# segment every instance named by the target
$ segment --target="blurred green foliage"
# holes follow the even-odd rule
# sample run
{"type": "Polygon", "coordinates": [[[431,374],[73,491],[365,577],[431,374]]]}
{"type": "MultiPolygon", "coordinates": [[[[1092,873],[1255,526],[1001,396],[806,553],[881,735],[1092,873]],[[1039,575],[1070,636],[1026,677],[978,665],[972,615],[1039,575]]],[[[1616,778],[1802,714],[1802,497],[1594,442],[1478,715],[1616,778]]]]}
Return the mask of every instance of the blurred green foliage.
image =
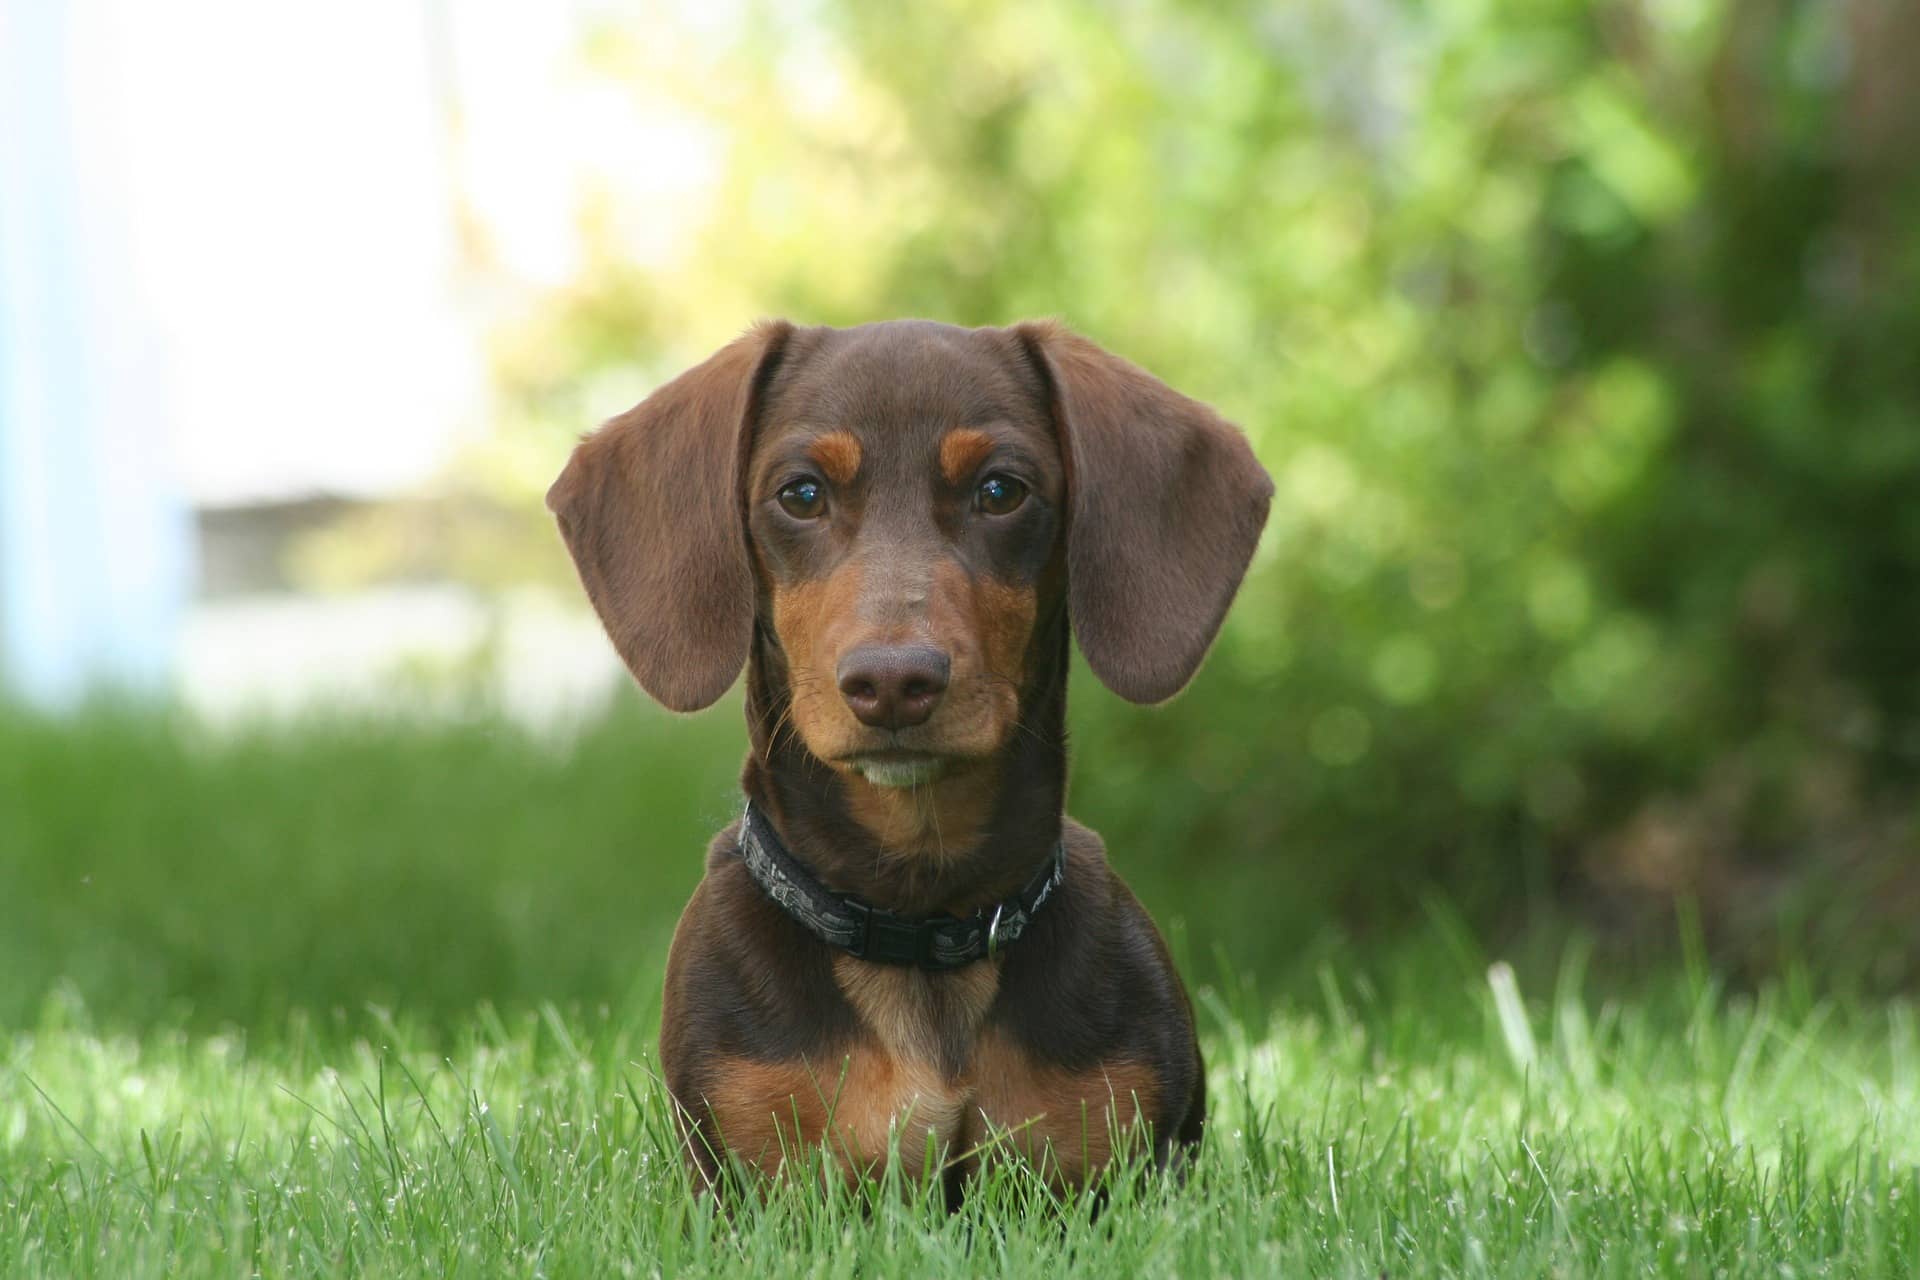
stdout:
{"type": "Polygon", "coordinates": [[[678,84],[729,140],[725,182],[700,253],[673,276],[596,268],[502,352],[524,439],[563,442],[639,367],[669,374],[762,311],[838,325],[909,313],[973,325],[1054,314],[1244,423],[1279,484],[1270,532],[1209,669],[1172,707],[1141,714],[1079,683],[1076,808],[1106,823],[1122,857],[1243,889],[1223,904],[1289,938],[1311,936],[1330,916],[1363,927],[1390,925],[1436,883],[1487,919],[1558,900],[1628,923],[1697,900],[1715,937],[1766,964],[1777,939],[1838,940],[1887,981],[1909,976],[1920,889],[1914,783],[1920,780],[1920,156],[1920,9],[1881,3],[1320,0],[1288,5],[829,1],[800,20],[766,13],[722,65],[664,55],[648,29],[609,25],[590,54],[611,81],[678,84]]]}
{"type": "MultiPolygon", "coordinates": [[[[166,709],[105,703],[57,717],[0,706],[0,1031],[80,1021],[117,1031],[166,1026],[243,1029],[269,1038],[306,1027],[325,1037],[365,1033],[390,1013],[434,1030],[458,1028],[482,1005],[508,1016],[549,1005],[641,1026],[657,1015],[661,969],[678,915],[702,873],[706,843],[739,812],[740,700],[737,694],[706,716],[675,720],[635,699],[576,733],[542,733],[476,704],[459,715],[405,708],[212,728],[166,709]]],[[[1443,903],[1422,935],[1360,971],[1333,933],[1286,938],[1222,884],[1188,875],[1175,846],[1130,847],[1115,851],[1200,989],[1217,982],[1237,1013],[1257,1022],[1254,980],[1318,998],[1327,966],[1336,965],[1373,1000],[1403,995],[1416,1008],[1436,971],[1477,986],[1489,958],[1443,903]]],[[[1564,957],[1560,938],[1515,957],[1544,989],[1564,957]]],[[[1098,808],[1099,792],[1082,810],[1098,821],[1125,816],[1098,808]]]]}
{"type": "MultiPolygon", "coordinates": [[[[712,125],[721,175],[702,239],[673,265],[635,266],[612,196],[585,211],[593,252],[579,279],[496,340],[502,429],[467,457],[451,503],[381,512],[313,548],[313,577],[452,572],[483,582],[541,577],[579,598],[540,498],[573,438],[767,313],[838,325],[912,313],[972,325],[1054,314],[1244,424],[1279,486],[1270,531],[1209,666],[1172,705],[1133,709],[1076,675],[1072,804],[1204,971],[1215,952],[1272,972],[1429,917],[1459,956],[1527,921],[1548,937],[1573,919],[1630,948],[1698,930],[1730,962],[1761,970],[1813,956],[1825,981],[1911,982],[1920,949],[1920,325],[1920,6],[1861,1],[1302,0],[1284,5],[824,1],[758,9],[734,39],[688,46],[654,24],[609,18],[582,55],[607,84],[676,98],[712,125]]],[[[652,997],[660,952],[710,833],[730,816],[742,737],[737,704],[672,722],[627,691],[619,714],[559,753],[489,716],[450,726],[321,724],[217,738],[167,719],[0,726],[0,887],[0,951],[16,1016],[63,973],[93,1001],[139,1009],[174,991],[214,1012],[403,995],[411,1007],[455,1011],[478,999],[652,997]]]]}
{"type": "MultiPolygon", "coordinates": [[[[0,706],[0,1033],[84,1026],[114,1033],[179,1028],[326,1042],[388,1032],[393,1018],[435,1035],[552,1009],[631,1028],[656,1019],[665,952],[712,835],[738,814],[739,695],[706,716],[675,720],[635,699],[576,733],[540,732],[477,703],[452,716],[445,703],[211,728],[175,711],[107,702],[57,716],[0,706]]],[[[1511,962],[1529,991],[1582,991],[1588,981],[1591,941],[1546,928],[1487,942],[1442,893],[1423,901],[1425,921],[1386,947],[1361,945],[1327,921],[1306,919],[1309,858],[1274,854],[1260,862],[1229,845],[1205,871],[1179,820],[1193,817],[1193,800],[1175,794],[1168,819],[1127,830],[1130,775],[1092,767],[1077,811],[1113,836],[1113,856],[1166,933],[1197,998],[1225,1026],[1258,1027],[1272,995],[1328,1010],[1342,1027],[1350,1011],[1429,1010],[1436,991],[1481,990],[1495,955],[1511,962]]],[[[1664,989],[1679,972],[1658,953],[1638,959],[1604,951],[1591,976],[1601,998],[1664,989]]],[[[1786,991],[1804,1016],[1820,997],[1853,985],[1831,957],[1798,955],[1785,966],[1786,991]]],[[[1683,920],[1687,981],[1709,980],[1697,928],[1683,920]]],[[[1177,761],[1164,771],[1185,788],[1177,761]]]]}

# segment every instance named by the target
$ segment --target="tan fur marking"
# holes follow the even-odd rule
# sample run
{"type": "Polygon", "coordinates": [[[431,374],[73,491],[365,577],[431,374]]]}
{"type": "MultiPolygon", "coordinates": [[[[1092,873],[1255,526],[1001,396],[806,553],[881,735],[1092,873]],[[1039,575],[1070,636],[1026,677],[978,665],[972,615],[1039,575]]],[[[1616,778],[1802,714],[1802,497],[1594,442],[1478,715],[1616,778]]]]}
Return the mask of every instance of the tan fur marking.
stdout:
{"type": "Polygon", "coordinates": [[[973,596],[982,653],[982,667],[988,673],[1019,685],[1025,682],[1027,653],[1037,612],[1037,597],[1033,588],[1015,586],[982,577],[974,585],[973,596]]]}
{"type": "Polygon", "coordinates": [[[807,447],[807,453],[822,469],[830,481],[837,486],[850,486],[858,474],[862,459],[862,449],[856,437],[848,431],[835,431],[816,438],[807,447]]]}
{"type": "MultiPolygon", "coordinates": [[[[952,681],[933,722],[945,750],[977,764],[956,766],[946,777],[910,790],[872,787],[856,774],[846,773],[851,814],[889,852],[918,857],[951,857],[966,854],[983,838],[998,795],[998,775],[988,759],[1002,750],[1014,730],[1037,605],[1034,590],[971,576],[951,560],[934,567],[926,622],[932,638],[952,655],[952,681]]],[[[808,720],[808,729],[828,727],[808,720]]],[[[809,736],[809,742],[832,741],[809,736]]]]}
{"type": "Polygon", "coordinates": [[[965,1096],[930,1067],[862,1045],[835,1062],[813,1066],[805,1062],[769,1063],[733,1058],[720,1064],[705,1097],[726,1148],[762,1173],[777,1174],[788,1157],[825,1142],[849,1177],[876,1169],[896,1141],[907,1173],[920,1174],[931,1137],[937,1160],[951,1146],[965,1107],[965,1096]]]}
{"type": "Polygon", "coordinates": [[[1004,1034],[992,1030],[974,1040],[970,1061],[957,1079],[945,1076],[935,1064],[940,1027],[935,1024],[931,982],[966,1036],[974,1035],[998,994],[998,965],[991,962],[937,977],[836,958],[834,976],[873,1038],[832,1061],[769,1063],[733,1058],[720,1063],[706,1095],[722,1144],[761,1173],[778,1174],[788,1157],[825,1142],[847,1177],[872,1172],[895,1149],[911,1176],[928,1171],[929,1144],[940,1161],[977,1148],[983,1159],[1014,1158],[1030,1162],[1057,1188],[1085,1184],[1116,1156],[1114,1138],[1144,1141],[1143,1118],[1157,1110],[1159,1081],[1150,1065],[1116,1060],[1091,1070],[1071,1071],[1038,1061],[1004,1034]]]}
{"type": "MultiPolygon", "coordinates": [[[[998,792],[997,779],[991,767],[980,765],[957,768],[931,783],[908,789],[875,787],[857,774],[846,774],[849,812],[888,853],[940,859],[957,858],[973,850],[984,837],[986,820],[990,815],[998,792]]],[[[961,904],[949,904],[949,909],[959,909],[961,904]]]]}
{"type": "Polygon", "coordinates": [[[834,634],[852,626],[856,615],[862,573],[858,565],[850,562],[822,581],[809,581],[775,590],[773,600],[774,627],[787,654],[792,675],[792,726],[811,748],[832,755],[831,744],[844,737],[853,720],[840,695],[833,674],[839,651],[834,634]]]}
{"type": "Polygon", "coordinates": [[[995,439],[986,432],[972,428],[960,428],[946,433],[940,444],[939,463],[943,475],[951,485],[963,485],[992,452],[995,446],[995,439]]]}
{"type": "Polygon", "coordinates": [[[968,1039],[976,1031],[999,992],[1000,959],[994,957],[948,973],[933,974],[920,970],[868,963],[840,953],[833,960],[834,977],[843,994],[881,1045],[895,1056],[927,1064],[938,1063],[942,1029],[936,1017],[936,1010],[946,1015],[968,1039]]]}
{"type": "MultiPolygon", "coordinates": [[[[833,761],[861,738],[862,731],[839,693],[833,674],[842,653],[863,639],[858,606],[863,574],[857,562],[849,562],[825,580],[776,589],[773,601],[773,624],[789,659],[792,681],[791,727],[816,754],[833,761]]],[[[991,767],[960,765],[930,784],[910,789],[874,787],[848,766],[836,765],[847,783],[851,813],[890,853],[960,856],[978,844],[998,786],[991,767]]],[[[964,588],[968,580],[955,568],[952,573],[962,588],[955,609],[953,583],[937,575],[935,613],[937,635],[965,642],[972,633],[972,603],[964,588]]],[[[948,722],[967,727],[964,735],[945,734],[946,745],[960,755],[984,757],[1000,747],[1005,732],[989,727],[983,735],[964,714],[948,722]]],[[[967,676],[971,648],[956,647],[955,668],[968,690],[948,692],[947,701],[952,705],[983,694],[990,700],[1000,699],[1001,691],[967,676]]],[[[1006,708],[994,707],[999,714],[1010,715],[1014,704],[1009,693],[1006,708]]],[[[936,716],[952,716],[954,707],[941,707],[936,716]]]]}
{"type": "Polygon", "coordinates": [[[973,1101],[976,1121],[966,1134],[967,1143],[1017,1155],[1035,1164],[1056,1187],[1083,1184],[1112,1160],[1114,1132],[1131,1135],[1144,1116],[1156,1108],[1158,1085],[1153,1068],[1137,1062],[1113,1062],[1091,1071],[1075,1072],[1034,1062],[1026,1052],[1002,1035],[989,1035],[978,1042],[970,1075],[976,1086],[973,1101]]]}
{"type": "MultiPolygon", "coordinates": [[[[772,622],[789,659],[792,683],[791,728],[817,756],[832,763],[846,783],[850,813],[891,856],[936,858],[963,857],[982,841],[998,796],[999,773],[993,762],[1015,730],[1037,608],[1035,590],[969,575],[957,562],[946,560],[932,566],[922,631],[914,636],[882,634],[862,619],[863,570],[859,561],[849,561],[826,579],[779,587],[774,592],[772,622]],[[946,775],[910,789],[874,787],[843,757],[872,743],[873,735],[859,724],[839,693],[835,672],[842,653],[860,643],[899,643],[913,638],[948,651],[952,663],[950,687],[919,740],[951,759],[946,775]]],[[[835,433],[814,442],[813,449],[842,436],[856,454],[859,446],[848,433],[835,433]]],[[[992,445],[985,433],[965,429],[948,434],[948,442],[971,434],[992,445]]]]}
{"type": "Polygon", "coordinates": [[[720,1065],[705,1098],[717,1130],[711,1140],[765,1173],[775,1173],[801,1138],[818,1141],[825,1128],[825,1117],[838,1080],[818,1086],[813,1074],[800,1065],[734,1059],[720,1065]]]}
{"type": "Polygon", "coordinates": [[[982,756],[998,753],[1011,735],[1019,708],[1019,693],[1037,605],[1033,592],[970,575],[956,562],[949,560],[934,567],[928,605],[928,622],[933,634],[951,651],[953,671],[947,695],[939,709],[944,736],[969,755],[982,756]]]}

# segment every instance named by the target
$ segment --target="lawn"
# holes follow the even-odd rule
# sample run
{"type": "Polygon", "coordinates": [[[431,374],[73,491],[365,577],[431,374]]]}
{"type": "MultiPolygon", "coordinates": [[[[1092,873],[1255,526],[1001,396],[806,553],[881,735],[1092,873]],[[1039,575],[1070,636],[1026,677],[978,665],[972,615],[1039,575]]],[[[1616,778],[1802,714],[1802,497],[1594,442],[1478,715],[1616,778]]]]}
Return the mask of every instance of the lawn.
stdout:
{"type": "Polygon", "coordinates": [[[1535,931],[1511,968],[1437,901],[1423,927],[1385,942],[1302,941],[1289,964],[1247,966],[1248,939],[1202,931],[1208,889],[1143,861],[1142,894],[1173,930],[1199,1004],[1213,1099],[1209,1140],[1185,1187],[1122,1179],[1101,1214],[1055,1205],[1017,1171],[992,1174],[956,1218],[907,1185],[828,1195],[799,1182],[723,1214],[689,1192],[652,1064],[660,948],[696,871],[698,841],[729,814],[738,733],[730,720],[609,722],[565,743],[544,743],[486,718],[446,726],[338,722],[213,735],[153,713],[101,711],[72,722],[0,721],[0,1275],[502,1274],[1017,1275],[1912,1275],[1920,1272],[1920,1022],[1911,1003],[1826,991],[1804,963],[1761,985],[1730,989],[1685,928],[1674,960],[1624,968],[1578,935],[1535,931]]]}
{"type": "Polygon", "coordinates": [[[1053,1209],[1027,1178],[995,1176],[956,1218],[910,1188],[882,1185],[859,1198],[792,1185],[727,1217],[693,1195],[674,1155],[644,1020],[541,1009],[507,1019],[483,1007],[450,1034],[422,1032],[371,1010],[355,1035],[295,1019],[275,1035],[101,1032],[79,1007],[53,1000],[36,1027],[9,1037],[0,1084],[0,1274],[355,1274],[1150,1275],[1910,1275],[1920,1270],[1920,1045],[1913,1009],[1801,1004],[1783,989],[1728,999],[1710,982],[1592,1008],[1570,988],[1539,1002],[1518,1001],[1498,968],[1490,985],[1436,977],[1425,1001],[1370,999],[1329,971],[1321,1007],[1238,1012],[1211,990],[1204,996],[1214,1117],[1205,1152],[1186,1187],[1123,1181],[1102,1214],[1053,1209]]]}

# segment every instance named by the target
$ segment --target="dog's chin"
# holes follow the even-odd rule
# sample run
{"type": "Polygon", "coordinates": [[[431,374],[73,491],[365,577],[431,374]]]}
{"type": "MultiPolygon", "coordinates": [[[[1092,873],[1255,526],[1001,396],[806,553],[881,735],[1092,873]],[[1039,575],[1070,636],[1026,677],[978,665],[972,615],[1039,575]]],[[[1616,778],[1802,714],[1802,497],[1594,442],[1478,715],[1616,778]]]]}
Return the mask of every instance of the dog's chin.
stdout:
{"type": "Polygon", "coordinates": [[[949,762],[942,757],[919,755],[862,756],[850,762],[853,770],[872,786],[891,789],[908,789],[933,783],[946,774],[949,762]]]}
{"type": "Polygon", "coordinates": [[[998,756],[1005,744],[993,735],[914,732],[822,735],[828,741],[814,742],[803,730],[802,737],[811,753],[849,780],[857,779],[873,787],[888,790],[909,790],[949,780],[974,772],[998,756]]]}
{"type": "Polygon", "coordinates": [[[896,791],[913,787],[921,787],[938,780],[947,769],[946,760],[862,760],[853,769],[875,787],[890,787],[896,791]]]}

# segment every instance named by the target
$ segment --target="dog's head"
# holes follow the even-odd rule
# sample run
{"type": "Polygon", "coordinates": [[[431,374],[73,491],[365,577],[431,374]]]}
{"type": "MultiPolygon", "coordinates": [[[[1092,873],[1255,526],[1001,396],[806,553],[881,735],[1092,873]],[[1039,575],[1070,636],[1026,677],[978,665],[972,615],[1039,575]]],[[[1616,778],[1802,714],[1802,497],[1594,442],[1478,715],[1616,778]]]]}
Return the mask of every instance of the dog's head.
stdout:
{"type": "Polygon", "coordinates": [[[1197,670],[1242,577],[1263,525],[1273,487],[1240,433],[1210,409],[1053,323],[975,330],[904,320],[842,330],[762,324],[584,440],[547,496],[592,603],[638,683],[667,707],[687,712],[711,704],[738,676],[760,627],[790,695],[790,720],[807,749],[842,773],[885,787],[912,785],[1001,752],[1015,732],[1034,667],[1068,621],[1092,669],[1114,692],[1139,703],[1174,695],[1197,670]]]}

